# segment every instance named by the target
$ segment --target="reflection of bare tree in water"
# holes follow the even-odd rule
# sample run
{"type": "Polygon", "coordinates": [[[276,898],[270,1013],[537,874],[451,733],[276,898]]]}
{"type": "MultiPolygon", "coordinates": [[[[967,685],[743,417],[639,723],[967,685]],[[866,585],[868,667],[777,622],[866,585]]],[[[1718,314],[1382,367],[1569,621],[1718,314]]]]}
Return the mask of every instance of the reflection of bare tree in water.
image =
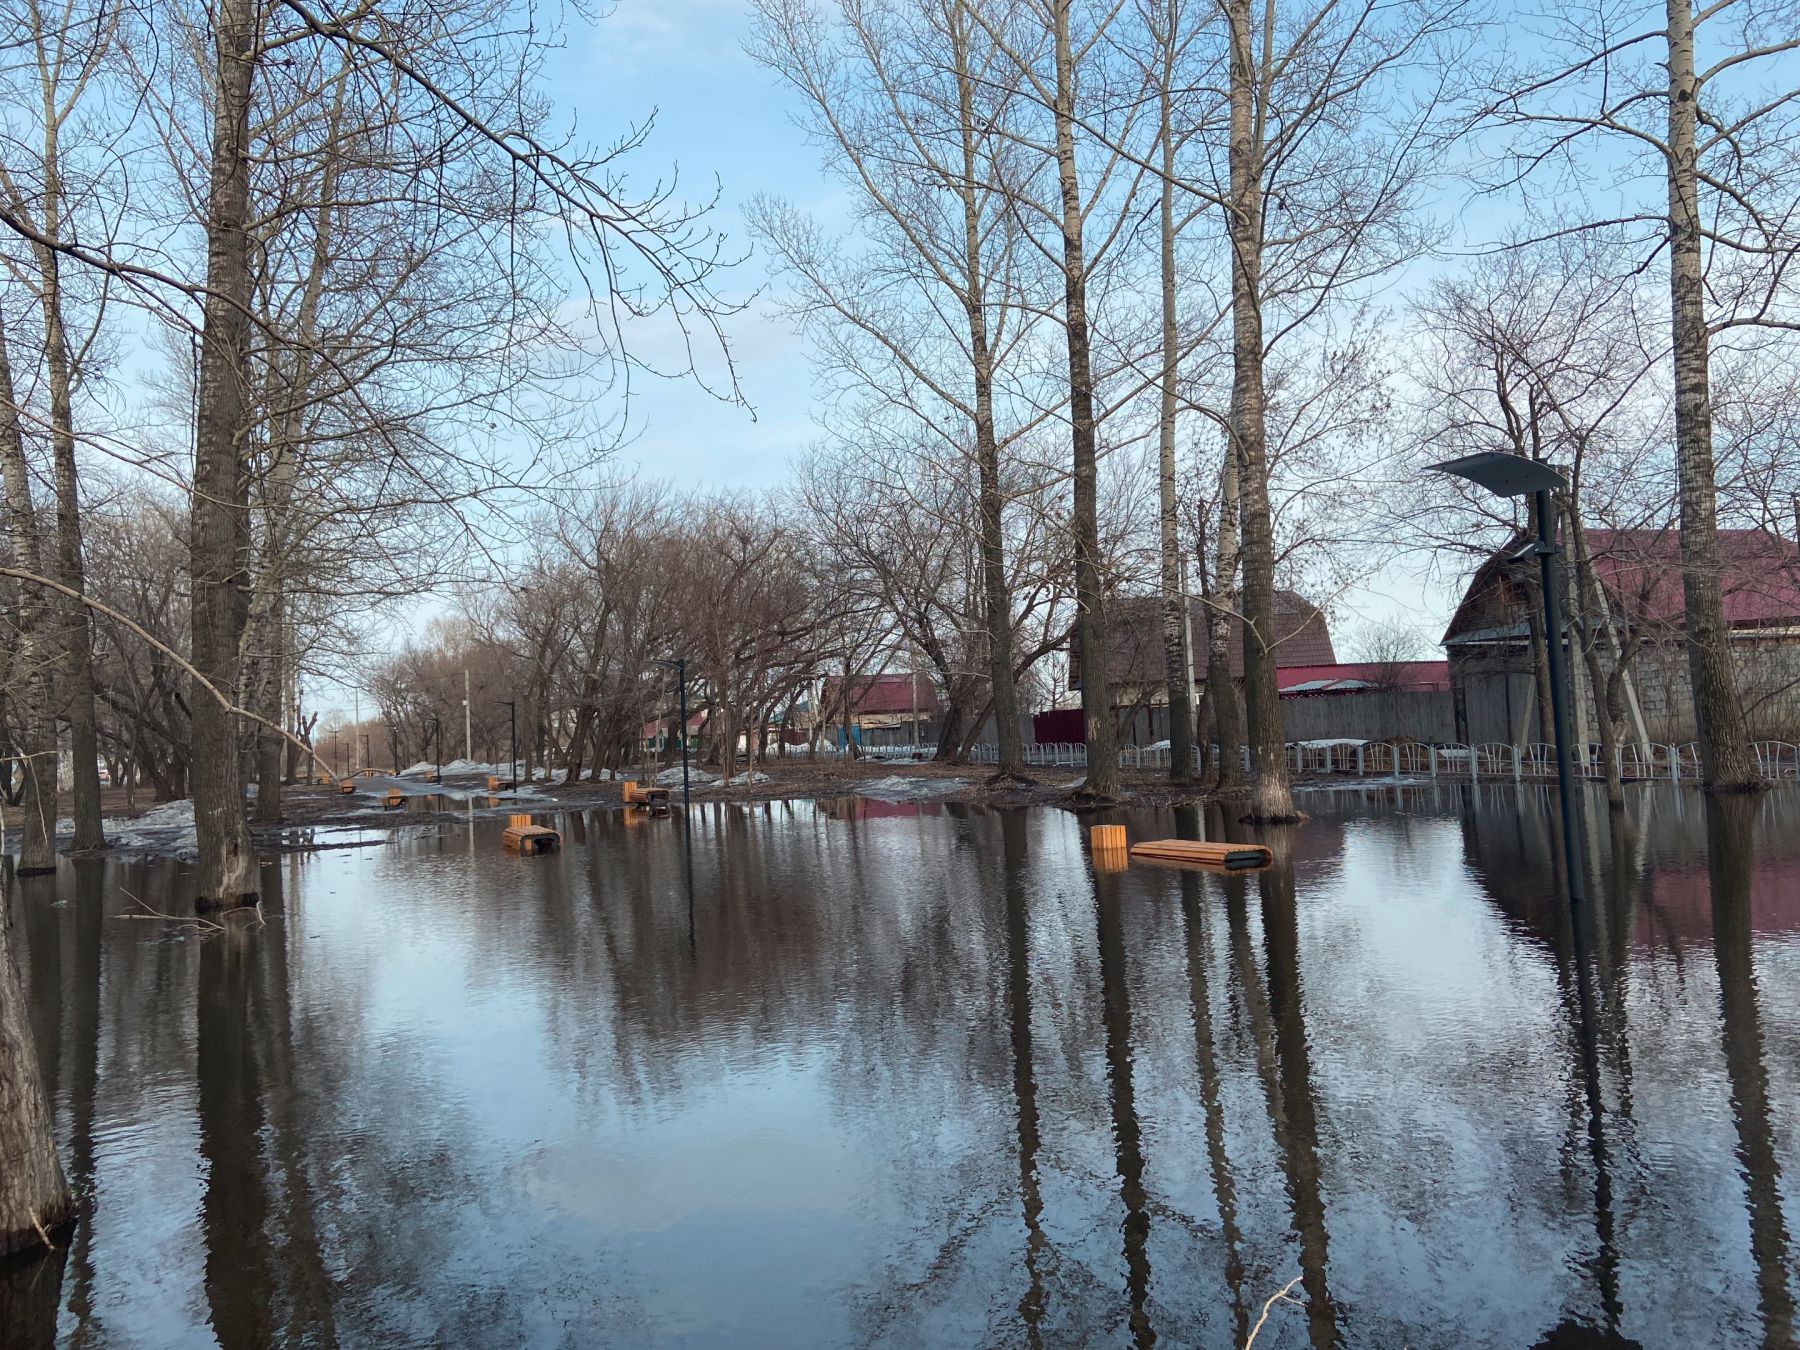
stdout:
{"type": "Polygon", "coordinates": [[[1152,1346],[1156,1338],[1148,1316],[1148,1293],[1151,1274],[1147,1246],[1150,1223],[1146,1203],[1143,1148],[1132,1077],[1132,1029],[1119,887],[1115,877],[1096,870],[1094,881],[1106,1059],[1118,1177],[1126,1213],[1123,1226],[1130,1327],[1135,1345],[1152,1346]]]}
{"type": "Polygon", "coordinates": [[[1315,1348],[1338,1344],[1337,1310],[1328,1288],[1328,1236],[1322,1191],[1317,1119],[1299,968],[1297,909],[1292,826],[1268,830],[1263,838],[1274,853],[1274,863],[1258,873],[1269,1002],[1279,1066],[1279,1091],[1271,1102],[1286,1174],[1306,1298],[1309,1336],[1315,1348]]]}
{"type": "Polygon", "coordinates": [[[1028,899],[1025,881],[1026,823],[1022,812],[1010,811],[1001,815],[1007,944],[1007,1011],[1013,1059],[1013,1083],[1017,1122],[1019,1189],[1026,1230],[1025,1263],[1029,1285],[1017,1308],[1033,1350],[1042,1345],[1041,1325],[1045,1308],[1043,1265],[1049,1247],[1041,1223],[1043,1209],[1038,1170],[1040,1131],[1033,1054],[1028,899]]]}
{"type": "Polygon", "coordinates": [[[287,926],[279,914],[283,863],[264,866],[261,884],[265,908],[277,915],[276,922],[255,928],[239,923],[201,943],[196,990],[196,1095],[200,1152],[209,1167],[200,1218],[205,1249],[204,1281],[212,1328],[222,1347],[295,1343],[335,1345],[333,1289],[324,1268],[296,1074],[286,943],[287,926]]]}
{"type": "Polygon", "coordinates": [[[1782,1206],[1780,1162],[1775,1149],[1752,942],[1750,868],[1757,800],[1716,795],[1707,801],[1707,834],[1714,948],[1719,980],[1723,1044],[1738,1138],[1737,1156],[1745,1178],[1751,1249],[1757,1271],[1758,1301],[1764,1324],[1763,1346],[1771,1350],[1795,1345],[1795,1302],[1791,1286],[1792,1249],[1782,1206]]]}
{"type": "MultiPolygon", "coordinates": [[[[1195,1035],[1196,1065],[1204,1113],[1208,1162],[1226,1250],[1225,1275],[1234,1313],[1234,1345],[1242,1346],[1249,1334],[1249,1311],[1244,1283],[1243,1239],[1237,1217],[1236,1185],[1228,1161],[1219,1064],[1212,1022],[1209,982],[1212,959],[1201,901],[1202,888],[1199,876],[1185,869],[1180,876],[1191,1014],[1195,1035]]],[[[1176,811],[1177,835],[1182,838],[1201,839],[1194,807],[1177,807],[1176,811]]]]}
{"type": "Polygon", "coordinates": [[[68,1028],[68,1098],[71,1135],[68,1153],[70,1180],[78,1211],[78,1224],[71,1239],[68,1311],[76,1323],[70,1338],[71,1347],[85,1346],[95,1341],[93,1294],[95,1272],[92,1254],[94,1192],[96,1164],[95,1121],[100,1049],[100,1005],[103,970],[104,891],[105,861],[90,855],[71,859],[75,891],[73,905],[74,953],[64,988],[68,1028]]]}

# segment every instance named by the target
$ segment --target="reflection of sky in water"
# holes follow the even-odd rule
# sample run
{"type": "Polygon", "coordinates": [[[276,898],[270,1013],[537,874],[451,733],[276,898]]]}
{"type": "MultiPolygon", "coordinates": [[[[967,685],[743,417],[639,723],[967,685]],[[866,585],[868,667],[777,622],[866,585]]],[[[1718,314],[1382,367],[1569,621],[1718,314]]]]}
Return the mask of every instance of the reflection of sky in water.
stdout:
{"type": "MultiPolygon", "coordinates": [[[[112,1344],[265,1343],[297,1339],[428,1344],[976,1344],[1125,1342],[1134,1325],[1174,1344],[1229,1345],[1271,1292],[1299,1274],[1310,1310],[1284,1310],[1258,1344],[1530,1346],[1561,1321],[1606,1325],[1649,1346],[1781,1342],[1800,1215],[1800,804],[1789,793],[1760,803],[1752,863],[1720,875],[1747,923],[1716,925],[1701,799],[1665,789],[1641,791],[1621,823],[1594,812],[1593,1020],[1603,1149],[1592,1147],[1571,932],[1556,899],[1544,795],[1461,789],[1309,796],[1313,821],[1275,843],[1290,863],[1248,878],[1139,867],[1095,883],[1079,845],[1087,822],[1057,810],[1005,817],[958,806],[761,805],[697,807],[689,856],[677,822],[568,817],[561,854],[523,860],[498,849],[498,821],[454,819],[375,849],[295,855],[268,868],[270,924],[227,947],[113,919],[121,886],[163,909],[179,903],[181,872],[171,863],[66,867],[56,910],[41,887],[15,894],[15,932],[68,1166],[94,1207],[59,1272],[31,1287],[62,1331],[112,1344]]],[[[1187,828],[1165,812],[1122,813],[1134,838],[1187,828]]]]}

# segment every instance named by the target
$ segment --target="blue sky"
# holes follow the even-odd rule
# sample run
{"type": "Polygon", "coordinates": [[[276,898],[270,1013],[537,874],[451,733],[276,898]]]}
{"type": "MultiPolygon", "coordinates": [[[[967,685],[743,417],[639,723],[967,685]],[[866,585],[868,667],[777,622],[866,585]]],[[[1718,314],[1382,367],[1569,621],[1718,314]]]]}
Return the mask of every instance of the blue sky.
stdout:
{"type": "MultiPolygon", "coordinates": [[[[821,178],[818,155],[790,119],[786,90],[742,51],[751,16],[743,0],[623,0],[595,24],[569,23],[562,60],[548,71],[548,91],[561,115],[574,117],[584,137],[601,140],[654,111],[657,126],[635,160],[646,179],[675,166],[689,199],[710,197],[716,183],[721,196],[714,223],[739,248],[750,247],[741,207],[757,191],[775,191],[815,211],[828,210],[833,187],[821,178]]],[[[755,487],[781,480],[789,458],[816,435],[810,414],[810,375],[803,342],[761,302],[729,324],[740,383],[751,410],[716,401],[687,382],[646,382],[637,391],[634,418],[639,435],[619,456],[619,464],[687,486],[755,487]]],[[[761,256],[753,256],[726,281],[726,292],[745,295],[762,285],[766,274],[761,256]]]]}

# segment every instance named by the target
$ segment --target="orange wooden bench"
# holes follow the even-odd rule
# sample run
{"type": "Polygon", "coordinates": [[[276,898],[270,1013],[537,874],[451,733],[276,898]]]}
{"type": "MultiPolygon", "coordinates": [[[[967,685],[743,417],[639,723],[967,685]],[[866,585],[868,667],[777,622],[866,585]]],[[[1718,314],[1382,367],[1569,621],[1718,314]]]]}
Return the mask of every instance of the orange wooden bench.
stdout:
{"type": "Polygon", "coordinates": [[[509,823],[501,835],[504,847],[522,854],[541,853],[556,850],[560,845],[560,834],[554,829],[533,824],[529,815],[511,815],[509,823]]]}
{"type": "Polygon", "coordinates": [[[342,794],[352,794],[356,791],[354,778],[346,777],[339,781],[337,790],[342,794]]]}
{"type": "Polygon", "coordinates": [[[1272,863],[1273,855],[1269,849],[1261,845],[1166,839],[1142,842],[1131,846],[1129,855],[1135,859],[1206,864],[1234,870],[1266,866],[1272,863]]]}
{"type": "Polygon", "coordinates": [[[390,788],[383,797],[383,805],[385,809],[397,809],[403,806],[405,801],[405,794],[399,788],[390,788]]]}
{"type": "Polygon", "coordinates": [[[634,780],[625,780],[623,784],[623,802],[628,805],[650,806],[669,803],[671,791],[665,787],[642,787],[634,780]]]}
{"type": "Polygon", "coordinates": [[[489,775],[486,781],[487,792],[511,791],[517,787],[516,781],[503,779],[496,775],[489,775]]]}

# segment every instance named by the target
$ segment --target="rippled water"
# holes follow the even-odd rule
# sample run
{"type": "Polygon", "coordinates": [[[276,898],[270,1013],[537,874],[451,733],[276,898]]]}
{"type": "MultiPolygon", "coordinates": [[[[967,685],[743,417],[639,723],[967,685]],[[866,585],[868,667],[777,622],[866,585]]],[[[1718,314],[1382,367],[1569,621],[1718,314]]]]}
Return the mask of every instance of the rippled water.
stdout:
{"type": "MultiPolygon", "coordinates": [[[[0,1340],[25,1345],[944,1345],[1241,1345],[1271,1294],[1297,1279],[1257,1346],[1793,1345],[1800,1220],[1800,797],[1714,807],[1675,789],[1642,789],[1622,820],[1591,812],[1594,903],[1574,917],[1558,897],[1542,793],[1438,789],[1309,797],[1310,823],[1268,836],[1279,863],[1247,878],[1148,866],[1095,874],[1074,815],[864,802],[697,807],[692,825],[602,813],[566,818],[562,854],[522,860],[499,849],[500,821],[441,821],[378,846],[287,856],[266,868],[267,926],[213,939],[121,915],[128,891],[160,910],[181,906],[185,874],[176,863],[80,863],[12,888],[13,933],[82,1222],[62,1257],[0,1273],[0,1340]]],[[[1194,815],[1115,814],[1138,838],[1210,829],[1194,815]]]]}

